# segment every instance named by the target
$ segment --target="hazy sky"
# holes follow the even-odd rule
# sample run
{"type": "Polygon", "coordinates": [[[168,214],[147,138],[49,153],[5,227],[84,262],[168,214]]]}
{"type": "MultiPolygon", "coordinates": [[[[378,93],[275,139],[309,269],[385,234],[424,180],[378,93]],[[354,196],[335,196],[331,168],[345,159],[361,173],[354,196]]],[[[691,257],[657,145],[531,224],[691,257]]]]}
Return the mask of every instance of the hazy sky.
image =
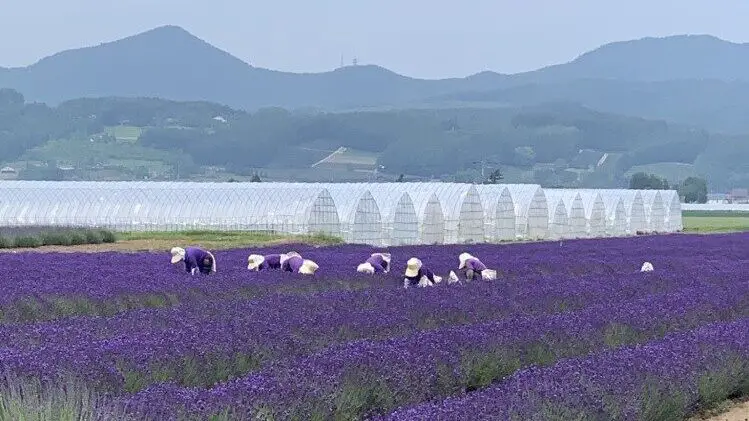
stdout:
{"type": "Polygon", "coordinates": [[[465,0],[461,1],[421,0],[202,0],[0,0],[3,18],[0,27],[0,66],[22,66],[59,51],[113,40],[166,24],[179,25],[199,37],[256,66],[288,71],[318,72],[338,67],[342,53],[348,63],[355,55],[361,64],[378,64],[405,75],[427,78],[463,76],[485,70],[512,73],[568,61],[580,54],[607,42],[651,36],[679,34],[710,34],[735,42],[749,42],[749,0],[465,0]]]}

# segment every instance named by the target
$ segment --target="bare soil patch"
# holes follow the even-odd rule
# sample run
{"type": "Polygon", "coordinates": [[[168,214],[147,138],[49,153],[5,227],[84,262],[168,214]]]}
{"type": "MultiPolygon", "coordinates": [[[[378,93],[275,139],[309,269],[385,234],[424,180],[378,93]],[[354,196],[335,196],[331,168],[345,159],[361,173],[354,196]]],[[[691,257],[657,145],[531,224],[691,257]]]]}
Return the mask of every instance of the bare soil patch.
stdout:
{"type": "Polygon", "coordinates": [[[743,402],[727,403],[725,407],[721,407],[721,412],[717,414],[713,413],[705,414],[692,418],[691,421],[749,421],[749,401],[743,402]]]}

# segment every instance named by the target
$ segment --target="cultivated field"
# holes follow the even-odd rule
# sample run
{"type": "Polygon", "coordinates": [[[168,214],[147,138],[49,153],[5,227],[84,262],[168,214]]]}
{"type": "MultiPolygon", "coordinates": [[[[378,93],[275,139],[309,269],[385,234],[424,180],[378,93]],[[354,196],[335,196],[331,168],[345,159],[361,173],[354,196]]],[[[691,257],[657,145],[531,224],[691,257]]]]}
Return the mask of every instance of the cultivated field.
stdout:
{"type": "MultiPolygon", "coordinates": [[[[355,273],[355,267],[373,251],[371,247],[347,245],[320,247],[297,244],[217,250],[217,275],[189,277],[182,266],[170,266],[166,246],[161,253],[18,253],[5,255],[4,293],[1,297],[0,360],[6,377],[0,397],[0,419],[215,419],[315,419],[450,420],[454,419],[583,420],[679,420],[725,405],[726,400],[749,394],[749,233],[713,235],[678,235],[501,245],[471,245],[470,251],[500,273],[498,281],[402,290],[402,271],[406,260],[415,255],[442,277],[456,269],[462,246],[425,246],[392,248],[394,272],[373,277],[355,273]],[[311,277],[277,271],[253,273],[246,270],[247,254],[296,251],[320,264],[319,273],[311,277]],[[653,262],[655,272],[640,273],[643,261],[653,262]],[[48,418],[23,416],[36,411],[48,418]]],[[[204,243],[227,241],[215,234],[201,238],[204,243]]],[[[190,237],[161,238],[171,246],[190,237]]]]}

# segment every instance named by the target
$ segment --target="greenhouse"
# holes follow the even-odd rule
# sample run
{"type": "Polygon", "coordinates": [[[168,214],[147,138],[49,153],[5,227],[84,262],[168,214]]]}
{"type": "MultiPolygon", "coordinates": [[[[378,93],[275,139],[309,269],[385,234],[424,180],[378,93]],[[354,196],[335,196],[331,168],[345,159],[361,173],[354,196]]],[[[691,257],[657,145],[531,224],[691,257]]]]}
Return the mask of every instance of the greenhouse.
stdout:
{"type": "Polygon", "coordinates": [[[383,183],[374,183],[366,185],[375,200],[382,216],[383,236],[384,245],[414,245],[419,243],[419,223],[411,196],[406,192],[396,190],[383,183]]]}
{"type": "Polygon", "coordinates": [[[647,228],[647,223],[644,204],[641,193],[637,190],[629,190],[624,189],[620,190],[612,190],[621,195],[627,218],[627,233],[630,235],[635,235],[639,232],[644,232],[647,228]]]}
{"type": "Polygon", "coordinates": [[[683,230],[682,208],[678,192],[674,190],[660,190],[665,210],[665,231],[670,232],[679,232],[683,230]]]}
{"type": "Polygon", "coordinates": [[[552,240],[569,238],[569,225],[566,207],[563,200],[561,198],[555,202],[554,200],[548,201],[549,223],[547,238],[552,240]]]}
{"type": "Polygon", "coordinates": [[[441,204],[430,183],[396,183],[391,183],[387,185],[393,189],[402,193],[408,193],[412,200],[419,223],[419,229],[418,244],[443,244],[445,241],[445,218],[441,204]]]}
{"type": "Polygon", "coordinates": [[[505,184],[513,200],[515,206],[516,222],[516,237],[524,239],[538,240],[546,238],[549,223],[548,206],[545,195],[539,185],[531,184],[505,184]]]}
{"type": "Polygon", "coordinates": [[[516,219],[513,199],[508,189],[503,185],[477,185],[476,187],[482,200],[485,216],[485,237],[487,242],[494,242],[515,240],[516,236],[516,219]]]}
{"type": "Polygon", "coordinates": [[[585,211],[582,200],[579,193],[575,190],[567,189],[544,189],[544,193],[549,203],[556,201],[561,201],[564,205],[567,212],[568,228],[565,238],[583,238],[587,237],[587,221],[585,211]]]}
{"type": "Polygon", "coordinates": [[[660,191],[656,190],[640,190],[643,200],[645,210],[647,225],[646,231],[654,233],[664,232],[665,226],[666,213],[660,191]]]}
{"type": "Polygon", "coordinates": [[[370,191],[367,184],[359,183],[343,183],[335,184],[331,183],[323,185],[329,192],[335,203],[339,215],[341,236],[346,243],[365,244],[379,246],[385,244],[384,232],[381,214],[377,203],[370,191]]]}
{"type": "Polygon", "coordinates": [[[300,234],[323,233],[342,237],[343,241],[377,246],[429,244],[495,242],[518,239],[540,240],[545,239],[615,236],[651,231],[658,232],[681,230],[681,205],[676,191],[596,190],[544,189],[534,184],[503,184],[479,185],[434,182],[422,183],[272,183],[148,182],[78,182],[0,181],[0,226],[66,226],[101,227],[124,231],[245,230],[300,234]]]}
{"type": "Polygon", "coordinates": [[[621,194],[621,190],[597,190],[601,196],[606,210],[606,222],[607,226],[606,231],[607,235],[616,237],[625,236],[627,232],[627,219],[624,202],[621,194]]]}
{"type": "Polygon", "coordinates": [[[151,230],[164,231],[199,229],[272,231],[288,233],[324,233],[339,236],[340,230],[337,209],[327,189],[305,186],[245,183],[87,182],[4,181],[0,185],[0,226],[92,226],[131,231],[151,230]]]}
{"type": "Polygon", "coordinates": [[[606,209],[602,198],[597,190],[587,189],[576,190],[580,195],[583,205],[585,209],[587,225],[587,231],[588,237],[594,238],[606,236],[606,222],[606,209]]]}

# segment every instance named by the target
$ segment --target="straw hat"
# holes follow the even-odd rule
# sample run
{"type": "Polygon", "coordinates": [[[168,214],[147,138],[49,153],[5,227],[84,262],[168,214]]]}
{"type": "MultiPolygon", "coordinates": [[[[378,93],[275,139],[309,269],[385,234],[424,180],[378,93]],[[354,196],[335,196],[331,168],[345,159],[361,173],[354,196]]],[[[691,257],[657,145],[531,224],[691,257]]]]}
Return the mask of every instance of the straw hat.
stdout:
{"type": "Polygon", "coordinates": [[[307,260],[304,260],[302,266],[300,267],[298,272],[301,274],[309,275],[313,275],[319,267],[314,261],[305,259],[307,260]]]}
{"type": "Polygon", "coordinates": [[[463,269],[465,266],[467,260],[472,258],[474,257],[470,254],[465,252],[459,255],[459,261],[460,263],[458,269],[463,269]]]}
{"type": "Polygon", "coordinates": [[[370,263],[366,262],[365,263],[359,264],[357,268],[357,272],[362,273],[373,274],[375,271],[374,267],[370,264],[370,263]]]}
{"type": "Polygon", "coordinates": [[[185,259],[185,251],[183,248],[179,247],[173,247],[171,250],[171,264],[175,264],[185,259]]]}
{"type": "Polygon", "coordinates": [[[250,254],[248,257],[248,267],[246,267],[250,270],[259,270],[259,267],[265,260],[264,256],[255,254],[250,254]]]}
{"type": "Polygon", "coordinates": [[[406,264],[405,276],[410,278],[417,276],[422,266],[422,262],[417,258],[414,257],[409,259],[406,264]]]}

